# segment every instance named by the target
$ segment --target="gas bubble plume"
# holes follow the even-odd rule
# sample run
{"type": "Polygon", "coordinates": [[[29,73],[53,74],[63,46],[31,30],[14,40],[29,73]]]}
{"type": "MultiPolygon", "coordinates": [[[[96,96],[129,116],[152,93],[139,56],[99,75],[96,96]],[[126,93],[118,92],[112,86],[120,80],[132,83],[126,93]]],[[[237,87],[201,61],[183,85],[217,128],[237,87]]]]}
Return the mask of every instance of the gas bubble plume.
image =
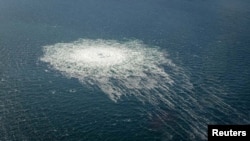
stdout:
{"type": "Polygon", "coordinates": [[[155,46],[150,46],[145,44],[139,40],[119,41],[98,39],[94,40],[90,39],[80,39],[76,41],[68,43],[59,43],[52,45],[43,46],[44,55],[39,60],[49,64],[50,67],[60,72],[65,76],[71,78],[76,78],[84,85],[97,87],[113,101],[117,102],[124,97],[133,97],[147,105],[139,110],[145,111],[150,119],[158,121],[160,125],[164,126],[164,136],[171,141],[172,133],[176,133],[180,139],[185,140],[187,136],[193,140],[206,140],[206,128],[208,123],[213,123],[214,119],[219,119],[218,115],[214,111],[224,115],[229,115],[233,113],[237,113],[237,111],[223,101],[216,93],[224,93],[220,86],[208,88],[200,88],[207,93],[206,97],[201,97],[195,94],[192,84],[189,77],[186,73],[183,68],[175,64],[169,57],[167,52],[155,46]],[[185,133],[186,135],[180,134],[179,132],[185,133]],[[179,129],[177,133],[175,128],[179,129]],[[215,93],[210,93],[212,91],[215,93]]]}
{"type": "MultiPolygon", "coordinates": [[[[87,84],[96,85],[114,101],[117,101],[121,96],[130,94],[140,98],[142,101],[145,95],[141,95],[141,91],[149,91],[153,89],[161,87],[167,90],[174,82],[169,75],[169,74],[164,71],[163,65],[174,68],[175,66],[172,61],[166,58],[167,55],[159,51],[158,47],[149,47],[138,40],[120,42],[113,40],[100,40],[81,39],[71,43],[60,43],[50,46],[45,46],[44,51],[45,53],[41,60],[50,64],[55,69],[61,71],[65,76],[72,77],[79,79],[81,83],[87,84]],[[127,92],[127,89],[132,90],[132,92],[127,92]],[[164,85],[159,83],[164,82],[164,85]]],[[[161,98],[165,97],[159,93],[161,98]]],[[[148,97],[152,97],[150,95],[148,92],[148,97]]],[[[153,97],[151,100],[155,100],[153,97]]],[[[169,101],[166,98],[165,101],[169,101]]],[[[171,102],[167,102],[171,105],[171,102]]]]}

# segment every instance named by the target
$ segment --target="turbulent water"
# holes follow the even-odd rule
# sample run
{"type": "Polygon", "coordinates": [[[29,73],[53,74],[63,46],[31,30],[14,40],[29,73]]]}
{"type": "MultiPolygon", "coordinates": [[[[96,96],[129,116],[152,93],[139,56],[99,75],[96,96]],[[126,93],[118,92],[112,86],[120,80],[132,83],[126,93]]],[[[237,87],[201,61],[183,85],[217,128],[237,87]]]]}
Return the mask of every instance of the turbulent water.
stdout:
{"type": "MultiPolygon", "coordinates": [[[[50,63],[52,67],[60,71],[69,77],[73,77],[79,79],[83,84],[96,85],[110,97],[113,101],[117,101],[122,95],[126,95],[132,94],[139,98],[147,97],[153,101],[157,97],[162,98],[163,101],[168,101],[168,99],[164,97],[164,93],[156,91],[157,89],[164,90],[167,94],[170,86],[174,83],[167,72],[164,71],[163,64],[170,68],[168,71],[178,71],[176,66],[172,62],[172,61],[166,58],[167,54],[159,51],[157,48],[148,47],[140,41],[129,41],[122,43],[120,43],[114,40],[92,40],[82,39],[71,43],[60,43],[53,45],[44,47],[45,54],[41,59],[42,61],[50,63]],[[153,95],[149,90],[155,91],[153,95]]],[[[169,101],[169,106],[172,105],[169,101]]]]}
{"type": "Polygon", "coordinates": [[[123,141],[138,140],[148,141],[169,140],[207,140],[207,124],[250,124],[249,69],[249,26],[250,20],[249,15],[250,3],[243,0],[235,1],[231,0],[205,1],[196,0],[158,1],[145,0],[134,2],[109,0],[104,2],[100,0],[72,1],[57,0],[40,2],[31,0],[21,1],[12,0],[8,1],[0,1],[0,123],[0,140],[119,140],[123,141]]]}
{"type": "MultiPolygon", "coordinates": [[[[169,128],[169,123],[174,121],[174,125],[180,128],[179,132],[186,134],[193,140],[196,136],[201,139],[206,139],[206,126],[202,122],[212,123],[209,118],[197,113],[196,109],[206,109],[210,105],[219,109],[220,109],[221,114],[229,116],[231,112],[239,115],[237,116],[242,116],[238,112],[229,105],[228,105],[219,97],[211,93],[205,97],[212,100],[207,105],[199,103],[199,99],[194,95],[192,83],[184,70],[173,63],[168,57],[167,51],[159,50],[159,47],[153,47],[146,45],[141,41],[137,40],[125,41],[121,42],[114,40],[105,40],[99,39],[95,40],[86,39],[82,39],[69,43],[59,43],[43,47],[44,55],[39,59],[42,61],[50,64],[51,68],[57,70],[69,78],[77,78],[83,85],[87,85],[89,87],[95,85],[103,91],[112,101],[117,102],[120,98],[132,96],[143,103],[147,103],[154,108],[147,112],[149,119],[153,116],[157,116],[163,125],[169,128]],[[178,122],[168,119],[169,116],[177,116],[178,122]],[[173,111],[176,112],[170,115],[167,111],[173,111]],[[163,105],[165,109],[161,109],[163,105]]],[[[167,132],[167,139],[171,139],[172,135],[167,132]]],[[[180,134],[178,137],[183,139],[186,137],[180,134]]],[[[201,111],[205,114],[209,111],[201,111]]],[[[217,117],[213,113],[211,117],[217,117]]],[[[146,105],[140,105],[143,107],[146,105]]]]}

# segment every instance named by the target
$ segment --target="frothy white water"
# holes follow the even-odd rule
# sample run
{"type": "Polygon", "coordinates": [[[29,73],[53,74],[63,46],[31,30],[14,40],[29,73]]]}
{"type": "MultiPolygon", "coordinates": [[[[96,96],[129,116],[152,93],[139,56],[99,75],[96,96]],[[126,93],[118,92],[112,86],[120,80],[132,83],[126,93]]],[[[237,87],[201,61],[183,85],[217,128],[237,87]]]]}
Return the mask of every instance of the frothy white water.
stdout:
{"type": "Polygon", "coordinates": [[[55,69],[60,71],[67,76],[77,78],[84,84],[95,84],[109,96],[113,101],[117,101],[122,95],[134,94],[138,97],[142,96],[141,91],[153,89],[158,87],[162,87],[162,82],[158,82],[163,80],[165,89],[174,83],[174,82],[164,70],[162,64],[174,68],[175,66],[172,61],[166,58],[166,52],[160,52],[157,47],[149,47],[140,41],[136,40],[124,42],[120,42],[113,40],[98,40],[82,39],[71,43],[60,43],[53,45],[44,47],[45,54],[41,59],[42,61],[47,62],[55,69]],[[128,89],[133,91],[127,91],[128,89]]]}
{"type": "MultiPolygon", "coordinates": [[[[190,108],[194,105],[199,106],[195,98],[187,93],[191,93],[192,85],[182,69],[174,64],[168,57],[167,52],[159,49],[159,47],[149,46],[138,40],[120,42],[113,40],[100,40],[81,39],[77,41],[69,43],[59,43],[52,45],[44,46],[44,55],[39,60],[49,63],[51,67],[59,71],[66,76],[76,78],[83,84],[89,86],[94,85],[99,87],[103,92],[107,94],[110,99],[116,102],[123,97],[128,96],[133,96],[142,102],[151,104],[154,108],[154,110],[149,112],[149,117],[152,118],[156,116],[166,126],[172,128],[168,123],[165,123],[168,116],[167,111],[175,111],[179,116],[178,120],[185,122],[190,122],[188,127],[183,128],[181,124],[175,122],[175,126],[179,126],[182,131],[192,135],[203,125],[198,122],[192,122],[193,121],[200,117],[190,108]],[[177,87],[178,91],[173,90],[172,86],[177,87]],[[162,109],[163,105],[166,109],[162,109]]],[[[195,134],[198,136],[205,137],[205,132],[201,131],[195,134]]]]}
{"type": "Polygon", "coordinates": [[[93,47],[85,48],[73,51],[70,55],[70,57],[73,60],[80,62],[83,62],[88,65],[94,67],[108,67],[122,63],[126,59],[127,55],[126,54],[123,50],[112,47],[104,46],[99,46],[97,47],[93,47]]]}
{"type": "Polygon", "coordinates": [[[201,97],[194,94],[193,90],[193,86],[188,76],[182,68],[176,65],[169,59],[166,51],[161,50],[157,47],[145,45],[142,41],[136,40],[120,42],[115,40],[101,40],[81,39],[77,41],[69,43],[59,43],[52,45],[44,46],[44,54],[40,59],[40,60],[50,64],[51,68],[58,70],[66,76],[76,78],[83,84],[89,86],[93,85],[99,87],[109,98],[115,102],[126,96],[132,96],[145,103],[151,104],[154,109],[146,111],[150,119],[157,118],[167,129],[165,135],[171,138],[173,131],[184,140],[187,137],[178,133],[178,132],[183,132],[189,134],[191,139],[204,140],[206,139],[206,125],[209,123],[213,123],[213,119],[219,117],[213,111],[218,109],[222,114],[229,115],[236,112],[230,106],[223,102],[221,98],[212,93],[208,93],[205,97],[201,97]],[[206,109],[212,109],[211,115],[208,117],[206,116],[208,112],[206,109]],[[178,128],[178,131],[176,132],[174,127],[178,128]],[[168,119],[174,119],[169,122],[168,119]],[[172,112],[171,116],[168,112],[172,112]]]}

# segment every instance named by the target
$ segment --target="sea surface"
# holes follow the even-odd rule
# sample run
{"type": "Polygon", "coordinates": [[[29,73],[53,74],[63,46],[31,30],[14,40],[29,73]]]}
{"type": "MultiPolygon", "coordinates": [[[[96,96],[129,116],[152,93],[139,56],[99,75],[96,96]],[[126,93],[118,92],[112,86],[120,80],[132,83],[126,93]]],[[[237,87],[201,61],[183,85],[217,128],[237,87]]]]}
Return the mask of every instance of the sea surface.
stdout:
{"type": "MultiPolygon", "coordinates": [[[[50,140],[67,141],[74,141],[78,140],[87,141],[152,141],[207,140],[207,124],[250,124],[250,0],[244,0],[0,0],[0,141],[46,141],[50,140]],[[87,71],[77,60],[66,60],[61,54],[67,56],[69,51],[82,48],[86,44],[101,48],[102,53],[110,52],[105,46],[122,46],[126,50],[138,53],[122,67],[106,71],[101,65],[99,70],[90,65],[87,71]],[[51,57],[53,50],[59,55],[51,57]],[[64,63],[70,65],[65,67],[64,63]]],[[[100,58],[95,58],[97,65],[100,58]]],[[[96,53],[88,49],[89,53],[96,53]]],[[[112,53],[116,54],[116,48],[112,53]]],[[[107,66],[105,59],[103,64],[107,66]]]]}

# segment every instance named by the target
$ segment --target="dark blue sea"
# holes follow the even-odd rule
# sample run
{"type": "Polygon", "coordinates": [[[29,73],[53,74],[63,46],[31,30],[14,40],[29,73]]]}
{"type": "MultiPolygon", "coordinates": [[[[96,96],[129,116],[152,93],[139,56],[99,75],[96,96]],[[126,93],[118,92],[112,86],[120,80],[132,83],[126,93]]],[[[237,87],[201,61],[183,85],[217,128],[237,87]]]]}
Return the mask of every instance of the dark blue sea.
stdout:
{"type": "MultiPolygon", "coordinates": [[[[7,141],[140,141],[154,141],[207,140],[207,124],[250,124],[250,0],[244,0],[0,0],[0,141],[7,141]],[[161,67],[174,83],[163,82],[160,76],[156,78],[148,72],[143,78],[156,80],[152,88],[142,87],[139,92],[136,86],[127,87],[123,82],[130,82],[125,79],[121,80],[120,75],[116,73],[113,81],[119,81],[119,83],[112,83],[112,87],[122,90],[121,97],[115,100],[111,99],[107,93],[100,88],[103,84],[96,78],[91,86],[84,83],[77,77],[68,77],[63,71],[55,69],[50,63],[41,60],[45,53],[44,46],[54,45],[58,43],[71,43],[80,39],[99,40],[113,40],[120,42],[139,40],[149,47],[158,47],[160,51],[167,52],[167,57],[172,63],[171,67],[162,65],[161,67]],[[137,94],[143,97],[143,101],[139,98],[137,94]],[[152,104],[152,100],[157,102],[152,104]]],[[[120,71],[126,73],[125,69],[120,71]]]]}

